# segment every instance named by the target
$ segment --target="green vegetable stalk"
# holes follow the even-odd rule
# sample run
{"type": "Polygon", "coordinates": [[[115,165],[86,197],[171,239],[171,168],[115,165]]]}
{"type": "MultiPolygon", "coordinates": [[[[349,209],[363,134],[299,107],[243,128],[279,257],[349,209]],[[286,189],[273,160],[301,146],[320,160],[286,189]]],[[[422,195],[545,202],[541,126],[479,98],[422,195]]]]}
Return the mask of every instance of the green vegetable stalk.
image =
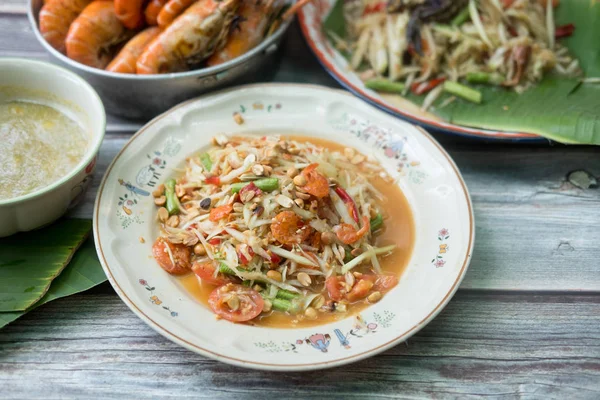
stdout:
{"type": "Polygon", "coordinates": [[[278,298],[269,298],[264,292],[260,292],[261,296],[266,300],[270,301],[272,305],[272,309],[277,311],[284,312],[292,312],[296,309],[290,301],[278,298]]]}
{"type": "Polygon", "coordinates": [[[293,311],[293,307],[291,302],[290,301],[277,298],[273,299],[270,299],[272,305],[272,309],[283,312],[291,312],[293,311]]]}
{"type": "Polygon", "coordinates": [[[200,160],[206,171],[210,171],[212,168],[212,161],[208,153],[204,153],[200,154],[200,160]]]}
{"type": "Polygon", "coordinates": [[[276,295],[277,298],[285,300],[291,300],[296,298],[300,296],[300,294],[299,293],[295,293],[284,289],[279,289],[276,295]]]}
{"type": "Polygon", "coordinates": [[[451,24],[453,26],[459,26],[466,22],[466,21],[470,19],[470,15],[469,8],[467,7],[461,11],[457,16],[452,19],[451,24]]]}
{"type": "Polygon", "coordinates": [[[176,183],[175,179],[170,179],[165,182],[166,209],[170,215],[178,214],[180,211],[180,204],[178,199],[175,193],[175,187],[176,183]]]}
{"type": "MultiPolygon", "coordinates": [[[[256,186],[264,192],[270,192],[279,189],[279,183],[278,178],[264,178],[252,181],[256,186]]],[[[231,185],[232,193],[238,193],[242,188],[251,183],[252,182],[239,182],[231,185]]]]}
{"type": "Polygon", "coordinates": [[[236,276],[235,272],[228,266],[225,263],[221,262],[220,261],[218,269],[220,273],[222,273],[228,275],[236,276]]]}
{"type": "Polygon", "coordinates": [[[371,233],[372,232],[374,232],[381,228],[383,224],[383,217],[381,214],[377,214],[374,218],[370,220],[371,233]]]}
{"type": "Polygon", "coordinates": [[[466,78],[467,82],[477,84],[487,84],[500,85],[506,79],[501,74],[497,73],[473,72],[471,73],[467,73],[466,78]]]}
{"type": "Polygon", "coordinates": [[[370,89],[380,92],[398,93],[402,93],[405,88],[405,84],[398,82],[393,82],[386,79],[382,79],[373,79],[365,82],[365,86],[370,89]]]}
{"type": "Polygon", "coordinates": [[[481,92],[464,85],[460,84],[456,82],[449,81],[445,81],[443,87],[446,92],[453,94],[462,98],[469,101],[479,104],[482,100],[482,96],[481,92]]]}

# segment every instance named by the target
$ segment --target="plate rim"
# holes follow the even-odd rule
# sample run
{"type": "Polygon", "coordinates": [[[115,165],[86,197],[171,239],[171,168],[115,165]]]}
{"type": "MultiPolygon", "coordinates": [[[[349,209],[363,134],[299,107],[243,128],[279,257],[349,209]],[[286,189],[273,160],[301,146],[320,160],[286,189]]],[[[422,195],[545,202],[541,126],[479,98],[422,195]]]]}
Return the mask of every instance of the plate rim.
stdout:
{"type": "MultiPolygon", "coordinates": [[[[115,279],[104,255],[99,233],[100,204],[108,177],[117,162],[130,145],[149,128],[172,113],[192,103],[201,101],[206,98],[246,89],[254,89],[263,87],[278,88],[300,88],[321,91],[329,91],[356,100],[353,95],[342,89],[335,89],[312,84],[274,83],[260,83],[233,87],[206,94],[181,103],[154,118],[138,130],[125,144],[109,164],[100,184],[94,205],[93,220],[93,233],[95,246],[98,257],[104,271],[112,287],[123,302],[143,321],[155,331],[167,339],[187,349],[203,356],[235,366],[259,370],[278,371],[303,371],[323,369],[339,366],[358,361],[378,354],[405,341],[424,327],[442,311],[454,295],[465,276],[472,258],[475,239],[475,220],[471,196],[463,177],[454,161],[441,145],[426,131],[421,126],[415,126],[418,131],[435,146],[446,159],[459,182],[465,196],[469,221],[468,241],[465,256],[456,279],[448,291],[432,311],[420,321],[413,326],[396,337],[380,345],[357,354],[328,361],[313,363],[274,364],[261,362],[254,362],[234,357],[223,355],[215,351],[202,347],[182,338],[157,322],[138,307],[129,297],[115,279]]],[[[374,108],[378,112],[382,111],[374,108]]]]}
{"type": "MultiPolygon", "coordinates": [[[[303,7],[298,12],[298,22],[305,40],[311,50],[321,65],[338,83],[358,97],[385,112],[414,124],[448,134],[475,139],[498,142],[546,143],[548,140],[536,134],[521,132],[515,132],[468,127],[447,122],[439,123],[436,121],[414,115],[393,106],[382,100],[376,98],[363,91],[362,89],[353,84],[333,67],[322,51],[318,49],[313,39],[308,30],[308,26],[306,21],[305,8],[303,7]]],[[[314,6],[308,3],[307,7],[314,6]]]]}

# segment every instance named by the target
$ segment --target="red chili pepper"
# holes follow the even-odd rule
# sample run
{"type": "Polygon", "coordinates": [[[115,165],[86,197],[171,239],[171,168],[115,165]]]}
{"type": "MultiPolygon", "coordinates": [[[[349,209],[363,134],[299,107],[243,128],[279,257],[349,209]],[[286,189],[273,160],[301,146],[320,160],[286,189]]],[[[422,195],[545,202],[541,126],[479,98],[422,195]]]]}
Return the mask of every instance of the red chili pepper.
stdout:
{"type": "Polygon", "coordinates": [[[218,176],[212,176],[205,179],[205,183],[209,184],[220,185],[220,177],[218,176]]]}
{"type": "Polygon", "coordinates": [[[387,7],[387,3],[385,2],[380,2],[371,5],[367,5],[364,10],[363,15],[363,16],[366,15],[370,14],[384,11],[387,7]]]}
{"type": "MultiPolygon", "coordinates": [[[[240,250],[238,253],[238,258],[239,258],[242,265],[246,265],[248,264],[250,260],[246,258],[246,256],[240,250]]],[[[248,247],[248,253],[252,259],[255,253],[251,247],[248,247]]]]}
{"type": "Polygon", "coordinates": [[[338,186],[335,189],[335,191],[345,204],[350,208],[353,219],[358,223],[359,223],[359,219],[358,212],[356,205],[354,201],[346,191],[342,188],[338,186]]]}
{"type": "Polygon", "coordinates": [[[208,239],[208,243],[214,246],[216,246],[220,244],[221,243],[221,239],[217,238],[213,238],[209,240],[208,239]]]}
{"type": "Polygon", "coordinates": [[[555,28],[555,38],[560,38],[567,37],[571,36],[574,32],[575,28],[575,25],[571,23],[564,25],[555,28]]]}
{"type": "Polygon", "coordinates": [[[442,83],[447,79],[443,77],[441,78],[433,79],[427,82],[426,82],[413,83],[411,86],[411,90],[414,94],[419,95],[421,95],[425,93],[430,91],[442,83]]]}
{"type": "Polygon", "coordinates": [[[282,258],[276,254],[273,253],[269,251],[270,258],[270,262],[274,264],[279,264],[282,260],[282,258]]]}

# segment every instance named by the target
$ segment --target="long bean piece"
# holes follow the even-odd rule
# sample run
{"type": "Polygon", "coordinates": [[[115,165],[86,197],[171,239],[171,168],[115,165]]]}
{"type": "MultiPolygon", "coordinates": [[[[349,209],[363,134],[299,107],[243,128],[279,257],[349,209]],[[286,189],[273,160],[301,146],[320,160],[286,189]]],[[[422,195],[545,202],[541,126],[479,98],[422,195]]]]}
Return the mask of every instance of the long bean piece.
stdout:
{"type": "Polygon", "coordinates": [[[170,179],[165,182],[166,209],[170,215],[178,214],[180,211],[180,204],[178,199],[175,193],[175,189],[176,183],[175,179],[170,179]]]}
{"type": "Polygon", "coordinates": [[[244,187],[252,182],[260,189],[264,192],[270,192],[279,189],[279,182],[278,178],[264,178],[253,181],[249,182],[240,182],[232,184],[231,187],[232,193],[236,193],[240,191],[244,187]]]}
{"type": "Polygon", "coordinates": [[[370,220],[371,233],[372,232],[374,232],[381,228],[383,224],[383,217],[381,214],[377,214],[374,218],[370,220]]]}
{"type": "Polygon", "coordinates": [[[365,82],[365,86],[370,89],[380,92],[398,93],[402,93],[405,88],[405,84],[398,82],[394,82],[384,79],[379,78],[377,79],[373,79],[365,82]]]}
{"type": "Polygon", "coordinates": [[[276,297],[284,300],[291,300],[296,298],[300,296],[300,294],[285,290],[286,289],[279,289],[276,295],[276,297]]]}
{"type": "Polygon", "coordinates": [[[212,167],[212,161],[208,153],[202,153],[200,156],[200,160],[206,171],[211,171],[212,167]]]}
{"type": "Polygon", "coordinates": [[[460,97],[466,100],[476,103],[481,103],[482,99],[482,93],[476,90],[464,85],[451,81],[445,81],[443,86],[445,91],[460,97]]]}
{"type": "Polygon", "coordinates": [[[291,312],[293,308],[291,303],[290,301],[278,298],[270,298],[265,294],[261,292],[261,296],[266,300],[270,301],[272,305],[272,309],[283,312],[291,312]]]}

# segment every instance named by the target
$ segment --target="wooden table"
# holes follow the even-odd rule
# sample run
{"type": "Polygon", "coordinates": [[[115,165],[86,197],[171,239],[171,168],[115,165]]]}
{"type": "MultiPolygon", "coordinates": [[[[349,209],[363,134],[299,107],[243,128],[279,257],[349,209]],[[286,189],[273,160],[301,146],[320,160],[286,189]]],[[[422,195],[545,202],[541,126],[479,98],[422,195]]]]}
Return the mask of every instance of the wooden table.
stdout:
{"type": "MultiPolygon", "coordinates": [[[[600,189],[577,189],[565,178],[570,171],[584,169],[600,177],[600,148],[553,145],[488,144],[439,134],[435,137],[446,147],[464,175],[473,199],[477,225],[475,250],[469,271],[454,299],[430,325],[406,342],[378,356],[353,365],[309,373],[270,373],[239,369],[199,356],[166,340],[143,323],[119,299],[107,283],[87,293],[59,300],[36,310],[0,331],[0,398],[141,398],[194,397],[243,399],[259,397],[370,398],[408,397],[413,398],[454,398],[488,396],[493,398],[600,399],[600,189]]],[[[0,5],[0,56],[17,56],[44,60],[49,59],[33,36],[25,14],[25,0],[1,0],[0,5]]],[[[337,87],[308,50],[297,26],[292,26],[274,80],[288,82],[307,82],[337,87]]],[[[108,164],[141,124],[111,118],[102,149],[95,183],[73,216],[90,218],[99,181],[108,164]]]]}

